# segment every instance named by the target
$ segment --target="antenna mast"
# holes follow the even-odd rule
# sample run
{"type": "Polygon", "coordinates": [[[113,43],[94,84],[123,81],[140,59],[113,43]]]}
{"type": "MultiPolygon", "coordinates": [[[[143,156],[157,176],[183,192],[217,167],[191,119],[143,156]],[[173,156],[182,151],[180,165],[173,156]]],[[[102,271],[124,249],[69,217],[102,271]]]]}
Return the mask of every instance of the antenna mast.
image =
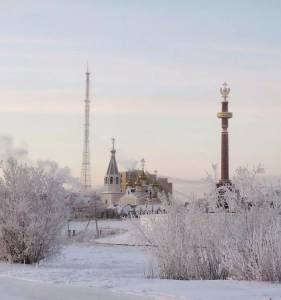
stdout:
{"type": "Polygon", "coordinates": [[[84,133],[84,137],[83,156],[82,161],[81,176],[81,180],[82,186],[84,191],[88,191],[91,187],[91,183],[90,162],[90,145],[89,141],[90,121],[90,73],[88,69],[88,65],[87,64],[86,79],[86,97],[84,103],[85,101],[85,114],[84,133]]]}

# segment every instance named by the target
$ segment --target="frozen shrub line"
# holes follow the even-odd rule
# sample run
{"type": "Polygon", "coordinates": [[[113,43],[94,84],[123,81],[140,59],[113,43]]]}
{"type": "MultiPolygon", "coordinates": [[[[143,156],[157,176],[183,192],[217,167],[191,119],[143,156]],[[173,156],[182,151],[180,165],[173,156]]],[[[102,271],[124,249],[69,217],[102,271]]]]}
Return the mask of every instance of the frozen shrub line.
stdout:
{"type": "Polygon", "coordinates": [[[255,172],[251,172],[246,168],[239,168],[233,180],[235,184],[235,190],[231,191],[227,189],[224,194],[228,204],[228,210],[217,204],[218,194],[215,188],[205,197],[204,201],[190,201],[184,204],[176,201],[166,208],[168,214],[156,216],[141,216],[141,226],[145,234],[141,237],[146,237],[157,247],[151,247],[150,252],[156,262],[155,268],[161,278],[189,280],[194,279],[228,279],[272,281],[281,282],[281,221],[280,210],[281,198],[279,186],[274,187],[258,180],[255,172]],[[240,193],[237,198],[237,189],[240,193]]]}

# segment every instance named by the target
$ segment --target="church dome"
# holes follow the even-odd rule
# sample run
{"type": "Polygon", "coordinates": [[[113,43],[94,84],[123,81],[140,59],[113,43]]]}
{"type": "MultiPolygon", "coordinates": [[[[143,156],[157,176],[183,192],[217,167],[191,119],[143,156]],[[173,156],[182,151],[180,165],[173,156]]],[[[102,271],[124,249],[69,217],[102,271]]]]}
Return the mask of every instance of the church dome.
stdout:
{"type": "Polygon", "coordinates": [[[126,183],[126,187],[133,187],[133,183],[131,179],[129,179],[126,183]]]}
{"type": "Polygon", "coordinates": [[[135,183],[135,186],[141,186],[140,175],[135,183]]]}
{"type": "Polygon", "coordinates": [[[158,182],[156,181],[151,185],[154,187],[159,187],[160,186],[158,182]]]}
{"type": "Polygon", "coordinates": [[[140,176],[139,174],[139,179],[142,180],[146,180],[147,178],[145,173],[144,170],[142,170],[140,176]]]}

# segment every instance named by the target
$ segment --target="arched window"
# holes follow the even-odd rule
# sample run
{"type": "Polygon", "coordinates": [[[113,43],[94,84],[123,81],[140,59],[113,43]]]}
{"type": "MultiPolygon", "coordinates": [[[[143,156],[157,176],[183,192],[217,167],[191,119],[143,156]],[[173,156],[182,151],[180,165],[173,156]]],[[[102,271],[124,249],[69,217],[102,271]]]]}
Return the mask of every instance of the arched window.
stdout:
{"type": "Polygon", "coordinates": [[[119,179],[120,178],[116,177],[116,184],[119,184],[119,179]]]}
{"type": "Polygon", "coordinates": [[[105,178],[105,184],[109,183],[108,182],[108,178],[106,176],[105,178]]]}
{"type": "Polygon", "coordinates": [[[113,177],[111,175],[110,180],[110,184],[113,184],[113,177]]]}

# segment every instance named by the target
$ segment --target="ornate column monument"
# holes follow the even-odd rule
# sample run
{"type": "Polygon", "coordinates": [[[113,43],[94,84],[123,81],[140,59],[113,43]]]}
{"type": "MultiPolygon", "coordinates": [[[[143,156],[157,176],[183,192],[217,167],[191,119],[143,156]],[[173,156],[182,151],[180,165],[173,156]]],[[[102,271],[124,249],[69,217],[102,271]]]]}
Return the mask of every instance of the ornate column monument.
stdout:
{"type": "Polygon", "coordinates": [[[222,111],[217,113],[217,117],[221,119],[222,130],[221,135],[221,177],[219,181],[218,186],[226,185],[231,186],[231,182],[229,178],[229,151],[228,130],[228,119],[232,118],[232,113],[228,111],[228,97],[230,92],[230,88],[227,85],[227,83],[224,83],[222,87],[220,88],[220,92],[223,99],[221,103],[222,103],[222,111]]]}

